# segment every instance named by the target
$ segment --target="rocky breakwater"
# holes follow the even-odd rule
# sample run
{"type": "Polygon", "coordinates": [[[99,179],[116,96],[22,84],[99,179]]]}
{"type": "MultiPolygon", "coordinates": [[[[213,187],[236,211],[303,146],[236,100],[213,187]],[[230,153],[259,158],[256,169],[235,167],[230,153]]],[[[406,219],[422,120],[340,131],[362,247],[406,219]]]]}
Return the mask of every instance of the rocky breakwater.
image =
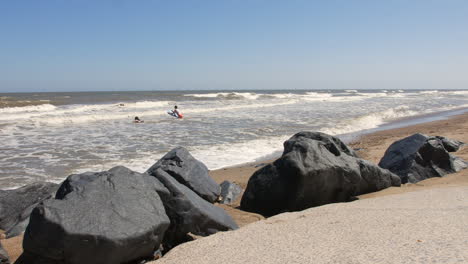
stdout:
{"type": "Polygon", "coordinates": [[[418,133],[402,139],[393,143],[386,151],[383,157],[379,163],[380,167],[385,168],[396,174],[401,178],[402,183],[414,183],[428,178],[437,177],[441,177],[447,174],[459,171],[467,167],[468,163],[448,152],[457,152],[464,143],[456,140],[452,140],[441,136],[429,136],[418,133]]]}
{"type": "MultiPolygon", "coordinates": [[[[61,184],[54,197],[43,201],[32,212],[24,237],[23,245],[24,251],[16,263],[23,264],[69,264],[85,263],[89,264],[138,263],[153,259],[162,252],[188,240],[189,233],[204,236],[220,231],[236,229],[237,225],[225,211],[208,202],[167,172],[160,165],[165,162],[159,161],[146,173],[141,174],[120,166],[103,172],[71,175],[61,184]]],[[[167,154],[171,157],[175,153],[183,152],[185,156],[174,155],[181,159],[175,163],[187,178],[193,178],[191,170],[198,174],[201,170],[198,162],[184,149],[178,148],[167,154]]],[[[198,187],[203,185],[202,179],[198,187]]]]}
{"type": "Polygon", "coordinates": [[[284,143],[284,152],[279,159],[255,172],[250,179],[241,201],[241,208],[247,211],[259,213],[266,216],[270,216],[287,211],[296,211],[329,203],[351,201],[356,195],[377,191],[392,186],[400,186],[400,177],[367,161],[358,158],[354,151],[337,138],[323,133],[315,132],[299,132],[284,143]]]}

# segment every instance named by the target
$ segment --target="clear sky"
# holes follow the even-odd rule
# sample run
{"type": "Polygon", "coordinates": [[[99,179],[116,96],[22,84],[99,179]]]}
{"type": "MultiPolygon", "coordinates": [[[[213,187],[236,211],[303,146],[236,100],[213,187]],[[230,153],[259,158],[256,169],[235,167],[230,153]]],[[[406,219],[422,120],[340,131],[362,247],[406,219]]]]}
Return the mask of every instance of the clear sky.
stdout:
{"type": "Polygon", "coordinates": [[[468,89],[468,0],[281,0],[103,0],[0,0],[0,92],[124,90],[225,89],[468,89]]]}

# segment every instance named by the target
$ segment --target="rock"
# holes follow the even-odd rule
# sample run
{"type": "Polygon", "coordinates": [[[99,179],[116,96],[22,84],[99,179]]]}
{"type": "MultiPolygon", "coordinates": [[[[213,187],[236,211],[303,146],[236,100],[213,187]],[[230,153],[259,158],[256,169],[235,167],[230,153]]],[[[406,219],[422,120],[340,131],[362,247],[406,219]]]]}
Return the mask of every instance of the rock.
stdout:
{"type": "Polygon", "coordinates": [[[220,194],[220,186],[209,176],[207,167],[201,162],[197,160],[183,147],[177,147],[169,152],[148,170],[147,173],[151,175],[159,168],[165,171],[178,181],[180,183],[184,185],[196,193],[201,197],[209,202],[214,203],[218,198],[220,194]]]}
{"type": "Polygon", "coordinates": [[[200,197],[194,192],[185,186],[181,184],[162,169],[155,169],[152,176],[156,177],[171,193],[159,192],[160,197],[163,201],[167,213],[171,221],[171,224],[164,238],[165,250],[169,249],[181,243],[186,242],[188,233],[200,236],[207,236],[215,233],[219,231],[225,231],[239,228],[232,218],[222,209],[213,205],[200,197]]]}
{"type": "Polygon", "coordinates": [[[422,180],[433,177],[441,177],[449,173],[456,172],[467,167],[467,164],[459,158],[452,155],[447,151],[456,151],[463,143],[442,137],[432,137],[418,133],[395,142],[388,148],[379,163],[380,167],[388,169],[399,176],[401,179],[402,183],[415,183],[422,180]]]}
{"type": "Polygon", "coordinates": [[[42,256],[35,255],[28,252],[23,252],[15,262],[14,264],[64,264],[66,263],[60,260],[56,260],[42,257],[42,256]]]}
{"type": "Polygon", "coordinates": [[[269,216],[288,211],[296,211],[329,203],[351,201],[357,195],[382,189],[392,186],[400,186],[400,180],[397,176],[371,163],[358,158],[352,150],[337,138],[323,133],[315,132],[300,132],[285,142],[283,155],[273,163],[262,168],[254,173],[250,179],[241,201],[241,209],[269,216]]]}
{"type": "Polygon", "coordinates": [[[221,197],[220,203],[225,204],[230,204],[234,202],[239,196],[242,192],[242,188],[238,185],[234,183],[228,181],[224,181],[220,184],[221,190],[221,197]]]}
{"type": "Polygon", "coordinates": [[[0,244],[0,264],[10,264],[10,260],[8,254],[3,247],[1,243],[0,244]]]}
{"type": "Polygon", "coordinates": [[[457,140],[454,140],[439,136],[436,136],[436,138],[441,140],[444,147],[448,152],[455,152],[459,150],[462,145],[464,145],[464,143],[457,140]]]}
{"type": "Polygon", "coordinates": [[[59,189],[55,198],[47,200],[34,209],[24,236],[23,246],[26,253],[22,256],[23,263],[33,264],[44,263],[59,263],[76,264],[80,263],[97,264],[125,263],[152,257],[154,252],[159,248],[165,232],[170,223],[160,198],[156,191],[162,186],[155,179],[132,171],[124,167],[116,167],[104,172],[78,174],[69,176],[59,189]]]}
{"type": "Polygon", "coordinates": [[[24,231],[29,221],[29,217],[34,207],[40,202],[54,196],[59,184],[47,182],[36,182],[17,189],[0,191],[0,229],[5,230],[5,234],[7,238],[19,235],[24,231]]]}

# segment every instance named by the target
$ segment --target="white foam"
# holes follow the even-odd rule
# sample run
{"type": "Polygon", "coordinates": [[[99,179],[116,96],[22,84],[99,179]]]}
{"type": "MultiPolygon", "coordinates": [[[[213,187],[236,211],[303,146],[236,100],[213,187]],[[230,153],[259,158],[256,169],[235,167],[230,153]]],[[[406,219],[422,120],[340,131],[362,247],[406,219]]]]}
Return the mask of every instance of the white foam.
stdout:
{"type": "Polygon", "coordinates": [[[208,168],[212,170],[230,166],[238,165],[257,160],[260,160],[264,157],[276,152],[283,150],[283,142],[291,137],[289,136],[278,136],[269,138],[252,140],[250,141],[240,142],[229,144],[222,144],[220,145],[207,147],[203,146],[190,150],[193,156],[206,164],[208,168]]]}
{"type": "Polygon", "coordinates": [[[0,108],[0,113],[22,113],[41,112],[46,112],[54,110],[58,107],[55,106],[50,104],[42,104],[40,105],[26,106],[18,107],[14,107],[0,108]]]}
{"type": "Polygon", "coordinates": [[[223,93],[217,93],[197,94],[187,94],[183,96],[188,96],[200,98],[209,98],[228,99],[235,99],[240,100],[242,99],[255,100],[259,98],[260,94],[252,93],[231,92],[227,93],[223,93]]]}
{"type": "Polygon", "coordinates": [[[357,95],[369,98],[373,98],[380,97],[391,96],[386,93],[382,92],[383,93],[354,93],[357,95]]]}
{"type": "Polygon", "coordinates": [[[124,107],[144,108],[162,107],[166,107],[171,105],[174,104],[168,101],[140,101],[142,102],[128,103],[124,103],[124,107]]]}
{"type": "Polygon", "coordinates": [[[443,92],[446,94],[453,95],[468,95],[468,91],[451,91],[447,92],[443,92]]]}
{"type": "Polygon", "coordinates": [[[433,90],[431,91],[421,91],[418,93],[423,94],[435,94],[439,92],[438,90],[433,90]]]}
{"type": "Polygon", "coordinates": [[[42,124],[59,124],[82,123],[109,120],[127,119],[142,113],[146,115],[163,115],[170,102],[168,101],[143,101],[141,102],[128,103],[108,104],[84,105],[69,105],[57,107],[49,104],[44,105],[9,108],[4,108],[0,109],[4,114],[0,116],[0,120],[5,121],[11,121],[20,122],[24,120],[29,123],[42,124]],[[150,109],[144,111],[141,109],[150,109]]]}
{"type": "Polygon", "coordinates": [[[373,113],[348,120],[344,121],[340,123],[334,127],[330,128],[324,128],[320,131],[332,135],[337,135],[355,132],[363,130],[375,128],[389,121],[397,119],[402,117],[413,116],[419,114],[418,112],[411,110],[410,111],[408,106],[401,106],[389,109],[381,112],[373,113]]]}
{"type": "MultiPolygon", "coordinates": [[[[255,109],[272,107],[284,105],[288,105],[297,103],[297,100],[288,100],[286,101],[282,101],[269,103],[265,103],[243,104],[236,104],[221,106],[216,107],[216,111],[221,113],[224,111],[232,110],[249,109],[255,109]]],[[[197,108],[199,109],[191,109],[184,112],[187,115],[195,113],[200,113],[213,112],[213,109],[201,108],[197,108]]]]}
{"type": "Polygon", "coordinates": [[[345,92],[350,93],[356,93],[359,91],[355,90],[344,90],[345,92]]]}
{"type": "Polygon", "coordinates": [[[185,94],[184,96],[190,97],[205,98],[215,98],[219,96],[217,95],[221,95],[222,96],[224,94],[228,94],[226,93],[207,93],[205,94],[185,94]]]}

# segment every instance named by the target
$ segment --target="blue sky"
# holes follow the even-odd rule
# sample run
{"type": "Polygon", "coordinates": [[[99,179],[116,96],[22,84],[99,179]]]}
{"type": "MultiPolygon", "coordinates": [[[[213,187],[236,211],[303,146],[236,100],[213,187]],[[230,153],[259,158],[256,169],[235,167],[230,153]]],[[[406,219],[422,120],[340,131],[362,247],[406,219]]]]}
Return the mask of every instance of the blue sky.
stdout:
{"type": "Polygon", "coordinates": [[[321,1],[305,0],[186,0],[115,0],[111,1],[79,0],[0,0],[0,92],[55,91],[212,89],[468,89],[468,1],[462,0],[325,0],[321,1]]]}

